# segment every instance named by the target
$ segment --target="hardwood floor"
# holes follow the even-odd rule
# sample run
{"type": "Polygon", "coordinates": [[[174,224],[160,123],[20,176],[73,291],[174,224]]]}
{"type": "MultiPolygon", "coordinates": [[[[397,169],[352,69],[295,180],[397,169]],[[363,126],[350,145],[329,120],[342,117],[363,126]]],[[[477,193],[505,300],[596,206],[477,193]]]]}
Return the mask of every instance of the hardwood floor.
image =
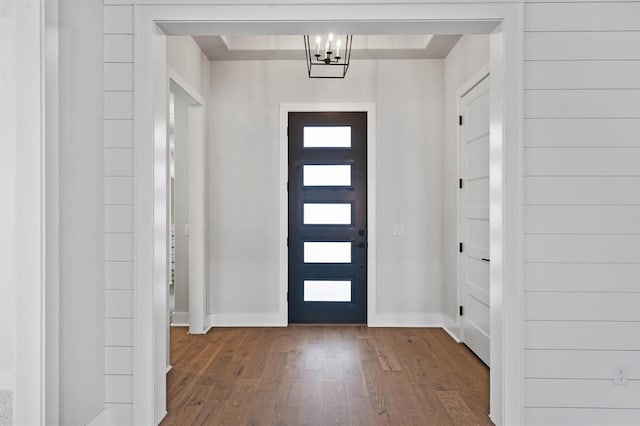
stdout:
{"type": "Polygon", "coordinates": [[[171,328],[171,363],[173,367],[168,376],[168,414],[162,425],[471,425],[491,425],[488,415],[489,405],[489,369],[463,345],[457,344],[443,329],[393,328],[369,328],[362,326],[293,326],[286,328],[218,328],[202,336],[188,336],[186,328],[171,328]]]}

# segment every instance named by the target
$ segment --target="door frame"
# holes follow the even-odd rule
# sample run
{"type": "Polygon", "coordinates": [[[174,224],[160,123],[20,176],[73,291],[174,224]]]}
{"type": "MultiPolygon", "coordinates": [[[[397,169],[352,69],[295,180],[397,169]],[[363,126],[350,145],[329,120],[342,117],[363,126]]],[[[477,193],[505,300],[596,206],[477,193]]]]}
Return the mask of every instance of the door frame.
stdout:
{"type": "MultiPolygon", "coordinates": [[[[205,163],[206,155],[205,127],[206,107],[205,98],[194,88],[174,69],[168,66],[168,79],[178,86],[191,98],[193,105],[188,106],[188,125],[189,131],[188,142],[189,170],[188,174],[189,212],[188,216],[189,224],[188,257],[189,285],[189,313],[188,318],[189,334],[205,334],[211,327],[207,319],[207,293],[205,283],[207,283],[206,252],[206,167],[205,163]]],[[[167,265],[169,275],[170,261],[167,265]]],[[[171,360],[167,359],[167,367],[171,360]]],[[[167,297],[167,310],[169,308],[167,297]]]]}
{"type": "Polygon", "coordinates": [[[287,297],[289,278],[289,262],[287,242],[288,232],[288,194],[287,187],[289,166],[288,159],[288,112],[367,112],[367,224],[368,234],[367,265],[367,324],[370,326],[375,323],[376,309],[376,203],[376,107],[375,103],[280,103],[279,184],[279,279],[280,283],[279,308],[280,325],[288,326],[288,306],[287,297]]]}
{"type": "Polygon", "coordinates": [[[176,4],[177,0],[136,0],[134,19],[134,132],[135,136],[134,157],[134,284],[135,288],[134,319],[135,350],[133,388],[133,422],[137,424],[158,424],[166,413],[165,338],[162,327],[166,320],[166,233],[155,231],[166,227],[166,179],[159,178],[159,170],[166,170],[166,98],[166,36],[161,27],[170,29],[172,35],[188,35],[193,29],[188,25],[221,25],[228,30],[265,33],[268,28],[308,28],[309,24],[318,32],[326,32],[328,23],[351,24],[401,31],[403,24],[422,25],[425,31],[454,31],[461,34],[482,32],[490,22],[490,61],[492,70],[490,161],[493,178],[490,183],[491,211],[491,343],[490,418],[497,424],[523,424],[523,385],[524,344],[523,331],[523,180],[523,4],[519,2],[435,3],[424,1],[410,1],[399,7],[387,0],[372,0],[340,5],[306,2],[242,0],[231,6],[215,0],[200,0],[199,4],[176,4]],[[316,16],[319,21],[309,22],[309,16],[316,16]]]}
{"type": "MultiPolygon", "coordinates": [[[[464,83],[459,88],[456,92],[456,116],[462,115],[462,98],[485,78],[491,79],[490,68],[490,64],[486,64],[479,69],[464,83]]],[[[458,252],[456,258],[456,294],[457,306],[463,305],[464,298],[461,272],[462,264],[462,253],[458,252]]],[[[457,224],[456,235],[457,241],[464,243],[463,221],[462,202],[462,191],[458,191],[456,199],[457,224]]],[[[462,174],[462,152],[463,146],[461,138],[461,126],[457,126],[456,131],[457,154],[456,171],[459,179],[462,174]]],[[[456,324],[457,324],[458,336],[459,342],[464,343],[463,317],[458,314],[456,324]]],[[[491,80],[489,80],[489,88],[491,97],[491,80]]]]}

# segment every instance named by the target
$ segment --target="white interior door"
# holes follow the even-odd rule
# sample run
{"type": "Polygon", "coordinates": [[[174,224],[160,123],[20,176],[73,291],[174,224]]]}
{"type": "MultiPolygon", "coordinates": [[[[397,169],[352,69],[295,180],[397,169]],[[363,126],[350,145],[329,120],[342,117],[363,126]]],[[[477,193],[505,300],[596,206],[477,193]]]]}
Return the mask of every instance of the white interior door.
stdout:
{"type": "Polygon", "coordinates": [[[461,326],[463,342],[488,365],[490,352],[489,270],[489,103],[489,80],[488,76],[460,98],[460,153],[461,167],[460,222],[461,246],[460,261],[461,305],[461,326]]]}

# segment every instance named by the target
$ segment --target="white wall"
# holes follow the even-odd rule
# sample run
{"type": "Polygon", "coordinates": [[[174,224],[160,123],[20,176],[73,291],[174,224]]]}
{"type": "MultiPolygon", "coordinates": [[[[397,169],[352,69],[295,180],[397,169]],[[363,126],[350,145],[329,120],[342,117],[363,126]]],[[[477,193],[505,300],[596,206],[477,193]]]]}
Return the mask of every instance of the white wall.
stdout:
{"type": "Polygon", "coordinates": [[[388,321],[412,320],[423,323],[440,320],[442,245],[441,145],[442,61],[360,61],[355,60],[345,80],[308,79],[303,61],[246,61],[212,62],[208,120],[210,124],[208,143],[209,219],[211,313],[231,316],[241,323],[247,314],[277,313],[279,296],[278,271],[279,221],[279,103],[374,102],[377,107],[377,222],[368,225],[377,229],[377,311],[388,321]],[[406,236],[393,236],[393,223],[406,223],[406,236]]]}
{"type": "Polygon", "coordinates": [[[525,305],[525,416],[529,424],[640,424],[640,297],[640,113],[640,2],[624,2],[527,4],[525,10],[525,95],[524,99],[525,163],[525,305]],[[613,367],[625,366],[630,384],[622,386],[613,385],[613,367]]]}
{"type": "Polygon", "coordinates": [[[112,231],[115,211],[105,211],[103,205],[104,188],[102,170],[104,166],[103,134],[95,129],[102,128],[103,106],[102,87],[95,81],[102,81],[103,69],[102,62],[103,56],[101,28],[103,24],[102,2],[98,0],[59,0],[60,67],[59,72],[60,94],[60,132],[59,155],[60,191],[59,207],[60,227],[60,424],[86,424],[103,409],[105,388],[104,367],[105,300],[118,296],[104,290],[104,230],[112,231]]]}
{"type": "Polygon", "coordinates": [[[442,166],[443,202],[443,292],[442,306],[445,325],[450,332],[459,337],[457,283],[458,234],[458,220],[457,201],[459,196],[458,181],[458,143],[457,139],[458,117],[458,104],[457,91],[464,84],[480,69],[489,63],[489,35],[464,35],[444,60],[443,138],[443,162],[442,166]]]}

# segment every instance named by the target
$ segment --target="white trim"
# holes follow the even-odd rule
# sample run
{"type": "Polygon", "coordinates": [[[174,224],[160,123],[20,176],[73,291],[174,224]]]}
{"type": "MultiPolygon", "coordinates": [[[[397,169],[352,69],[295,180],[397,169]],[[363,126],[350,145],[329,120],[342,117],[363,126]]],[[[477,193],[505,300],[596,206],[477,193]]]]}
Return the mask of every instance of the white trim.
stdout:
{"type": "Polygon", "coordinates": [[[170,325],[173,327],[178,327],[189,326],[189,312],[175,312],[171,313],[171,321],[170,325]]]}
{"type": "Polygon", "coordinates": [[[166,66],[166,37],[153,22],[153,8],[139,8],[135,28],[147,28],[149,32],[139,31],[134,38],[135,63],[134,70],[134,231],[134,347],[133,424],[147,425],[160,423],[166,412],[166,360],[167,288],[166,273],[167,263],[166,200],[167,182],[166,171],[167,151],[166,134],[168,79],[166,66]],[[159,324],[163,333],[155,332],[159,324]],[[156,233],[155,229],[164,230],[156,233]]]}
{"type": "MultiPolygon", "coordinates": [[[[164,197],[153,184],[153,128],[164,135],[163,123],[166,117],[152,113],[158,110],[158,94],[165,93],[156,81],[166,81],[164,53],[157,48],[162,42],[154,42],[155,22],[215,21],[228,25],[258,25],[263,30],[276,31],[281,23],[309,23],[308,17],[313,16],[320,21],[329,22],[337,20],[376,24],[380,28],[402,28],[403,23],[421,24],[426,30],[446,22],[459,29],[462,24],[473,26],[473,22],[502,22],[491,35],[492,106],[491,115],[492,137],[492,164],[500,167],[491,183],[492,204],[502,207],[492,209],[492,222],[497,224],[491,235],[491,293],[492,319],[491,418],[498,424],[523,424],[523,337],[522,217],[523,181],[522,116],[523,106],[523,4],[519,2],[507,3],[429,3],[405,3],[401,9],[395,4],[302,4],[258,5],[248,8],[226,5],[140,5],[136,8],[135,61],[135,122],[136,148],[135,179],[136,310],[135,314],[136,358],[134,424],[158,423],[165,413],[165,379],[149,365],[160,364],[153,358],[155,344],[164,353],[164,340],[146,336],[155,324],[165,324],[166,309],[158,300],[165,302],[166,290],[153,291],[162,276],[154,274],[154,262],[167,262],[153,252],[154,244],[167,238],[152,231],[162,223],[148,223],[153,216],[154,196],[164,197]]],[[[281,323],[283,299],[279,316],[281,323]]]]}
{"type": "Polygon", "coordinates": [[[490,407],[491,419],[498,425],[524,424],[524,288],[523,265],[524,220],[523,216],[524,202],[523,92],[523,4],[505,7],[505,20],[490,37],[491,90],[490,95],[490,201],[491,205],[490,212],[490,266],[491,346],[490,407]]]}
{"type": "Polygon", "coordinates": [[[443,319],[441,314],[429,314],[416,312],[414,313],[395,313],[387,314],[383,313],[370,316],[368,326],[371,327],[404,327],[427,328],[443,328],[443,319]]]}
{"type": "Polygon", "coordinates": [[[280,108],[280,140],[279,153],[280,163],[279,174],[280,178],[279,203],[280,232],[279,261],[280,293],[280,313],[281,325],[286,326],[288,322],[288,305],[286,300],[288,289],[288,249],[286,243],[288,232],[288,194],[287,190],[288,172],[288,139],[287,135],[288,117],[288,112],[320,112],[325,111],[346,112],[355,111],[367,113],[367,238],[368,245],[367,254],[367,320],[369,324],[376,315],[376,200],[376,105],[372,103],[281,103],[280,108]]]}
{"type": "Polygon", "coordinates": [[[57,424],[60,420],[60,268],[60,213],[59,154],[59,117],[60,113],[59,78],[59,0],[46,0],[45,5],[45,115],[46,149],[45,170],[46,174],[45,193],[45,240],[46,283],[45,306],[45,390],[45,424],[57,424]]]}
{"type": "Polygon", "coordinates": [[[169,80],[174,82],[192,100],[188,108],[188,162],[189,166],[188,175],[188,198],[189,208],[188,219],[189,227],[188,250],[188,268],[189,306],[188,319],[179,323],[190,325],[189,334],[204,334],[207,323],[207,310],[206,287],[207,279],[206,256],[206,201],[206,172],[205,123],[206,109],[204,97],[173,69],[167,64],[169,80]]]}
{"type": "Polygon", "coordinates": [[[281,317],[279,312],[275,312],[273,313],[265,313],[261,314],[251,313],[229,314],[209,314],[208,319],[210,327],[281,327],[281,317]]]}
{"type": "Polygon", "coordinates": [[[17,93],[16,86],[16,52],[17,48],[16,31],[17,20],[15,16],[1,16],[0,21],[0,39],[4,40],[5,47],[0,52],[0,91],[3,95],[3,100],[0,104],[0,133],[4,136],[0,140],[0,192],[0,256],[0,275],[2,279],[0,286],[2,293],[2,316],[7,316],[9,324],[3,323],[1,327],[8,327],[0,333],[3,345],[2,350],[10,350],[11,363],[0,370],[0,389],[13,391],[15,387],[14,378],[16,351],[16,317],[15,306],[16,302],[17,264],[16,241],[17,207],[17,153],[18,141],[17,137],[16,108],[17,93]]]}
{"type": "Polygon", "coordinates": [[[167,64],[167,72],[170,80],[172,80],[179,86],[200,105],[203,106],[205,105],[205,99],[199,91],[189,84],[187,80],[178,73],[174,68],[167,64]]]}
{"type": "MultiPolygon", "coordinates": [[[[456,92],[456,114],[458,117],[462,116],[462,101],[463,97],[484,80],[490,76],[490,65],[486,64],[477,71],[465,82],[460,86],[456,92]]],[[[466,240],[463,223],[462,198],[464,192],[459,190],[456,198],[457,228],[456,232],[458,241],[464,244],[466,240]]],[[[464,306],[464,301],[461,274],[463,253],[458,252],[456,258],[456,284],[457,306],[464,306]]],[[[461,126],[457,126],[456,131],[457,155],[457,175],[459,179],[462,177],[462,159],[463,148],[461,126]]],[[[458,313],[455,327],[458,331],[459,338],[459,342],[464,342],[464,327],[463,323],[464,319],[458,313]]]]}
{"type": "Polygon", "coordinates": [[[459,320],[452,320],[448,315],[443,315],[443,323],[442,327],[448,334],[452,336],[456,342],[461,343],[459,320]]]}
{"type": "Polygon", "coordinates": [[[189,136],[188,140],[189,172],[188,171],[189,221],[188,256],[189,260],[189,334],[204,334],[207,323],[207,296],[206,286],[208,282],[206,263],[206,222],[205,218],[206,200],[206,185],[205,172],[206,168],[205,131],[205,107],[201,102],[200,106],[189,106],[188,113],[189,136]]]}
{"type": "Polygon", "coordinates": [[[16,157],[15,177],[16,189],[16,203],[11,205],[16,207],[15,248],[16,263],[15,276],[15,303],[14,410],[14,424],[45,424],[45,343],[45,304],[45,254],[46,234],[45,211],[45,154],[45,145],[47,134],[45,126],[45,93],[46,65],[45,8],[43,0],[15,0],[15,89],[20,101],[15,103],[15,137],[13,141],[16,157]]]}
{"type": "MultiPolygon", "coordinates": [[[[443,325],[442,328],[450,337],[458,343],[462,343],[460,339],[450,328],[445,325],[443,325]]],[[[445,323],[446,321],[446,316],[445,318],[445,323]]]]}

